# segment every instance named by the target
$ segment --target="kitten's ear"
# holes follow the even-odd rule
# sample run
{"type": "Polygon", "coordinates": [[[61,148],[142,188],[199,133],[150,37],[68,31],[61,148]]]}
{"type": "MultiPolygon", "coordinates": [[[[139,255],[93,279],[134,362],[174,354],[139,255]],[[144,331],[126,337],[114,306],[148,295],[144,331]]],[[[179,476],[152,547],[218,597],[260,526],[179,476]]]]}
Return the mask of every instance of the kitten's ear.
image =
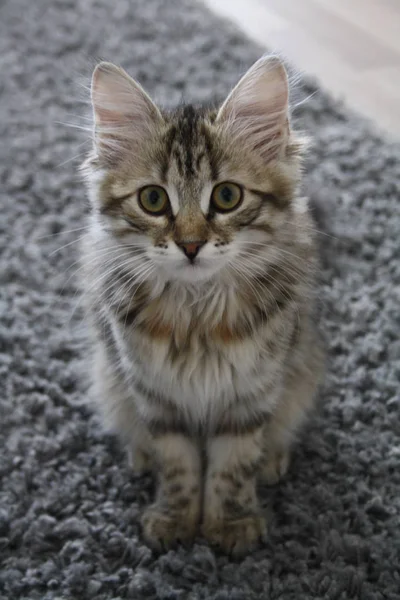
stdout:
{"type": "Polygon", "coordinates": [[[225,125],[225,129],[234,142],[256,151],[264,161],[268,161],[283,157],[289,136],[288,103],[289,91],[287,74],[283,64],[277,56],[260,58],[245,74],[230,94],[219,110],[216,121],[225,125]]]}
{"type": "Polygon", "coordinates": [[[102,62],[96,66],[92,76],[91,97],[94,114],[95,128],[95,144],[99,155],[115,163],[123,151],[142,145],[162,120],[159,110],[141,86],[135,81],[121,68],[110,63],[102,62]]]}

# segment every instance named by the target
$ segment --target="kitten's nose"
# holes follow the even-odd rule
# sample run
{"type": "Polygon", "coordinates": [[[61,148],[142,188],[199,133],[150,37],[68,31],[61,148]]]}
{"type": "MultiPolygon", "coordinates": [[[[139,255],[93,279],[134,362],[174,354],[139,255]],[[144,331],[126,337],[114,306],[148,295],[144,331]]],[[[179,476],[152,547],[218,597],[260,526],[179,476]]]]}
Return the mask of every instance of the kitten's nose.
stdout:
{"type": "Polygon", "coordinates": [[[182,242],[178,243],[178,245],[182,250],[188,258],[192,262],[196,256],[201,248],[205,243],[204,241],[196,241],[192,242],[182,242]]]}

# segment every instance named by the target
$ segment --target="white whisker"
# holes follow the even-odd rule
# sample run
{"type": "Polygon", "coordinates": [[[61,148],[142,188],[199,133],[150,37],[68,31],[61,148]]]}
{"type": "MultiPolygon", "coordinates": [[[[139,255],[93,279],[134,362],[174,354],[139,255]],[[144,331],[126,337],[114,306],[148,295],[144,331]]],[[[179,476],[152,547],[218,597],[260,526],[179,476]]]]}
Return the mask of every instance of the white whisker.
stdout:
{"type": "MultiPolygon", "coordinates": [[[[56,165],[56,168],[62,167],[72,161],[82,157],[86,156],[86,151],[77,154],[56,165]]],[[[85,140],[84,142],[78,145],[78,148],[80,148],[90,143],[90,140],[85,140]]]]}
{"type": "MultiPolygon", "coordinates": [[[[60,121],[56,121],[53,123],[60,125],[71,128],[81,130],[92,133],[93,129],[92,127],[84,126],[71,123],[64,122],[60,121]]],[[[86,140],[89,141],[91,140],[86,140]]]]}
{"type": "Polygon", "coordinates": [[[75,229],[62,231],[51,234],[50,234],[36,238],[36,240],[40,240],[60,235],[64,235],[79,231],[85,230],[89,230],[91,226],[86,226],[84,227],[77,228],[75,229]]]}
{"type": "MultiPolygon", "coordinates": [[[[259,302],[261,307],[265,309],[267,308],[264,300],[261,295],[256,288],[254,283],[251,280],[247,273],[242,270],[238,264],[230,263],[231,269],[237,273],[241,278],[245,280],[245,281],[249,287],[253,292],[259,302]]],[[[264,324],[264,314],[262,318],[264,324]]],[[[272,299],[272,294],[271,297],[272,299]]]]}
{"type": "MultiPolygon", "coordinates": [[[[123,328],[123,334],[122,332],[123,337],[124,337],[126,329],[127,318],[132,304],[132,302],[136,293],[139,288],[140,283],[136,288],[136,289],[133,295],[130,300],[126,311],[124,323],[123,328]]],[[[140,274],[143,279],[145,275],[150,275],[152,274],[154,270],[154,266],[150,265],[145,271],[140,274]]],[[[129,291],[129,293],[132,289],[132,286],[129,291]]]]}
{"type": "MultiPolygon", "coordinates": [[[[85,297],[89,298],[90,294],[102,281],[115,272],[120,268],[126,266],[130,264],[135,260],[139,260],[139,257],[129,257],[126,261],[122,262],[114,262],[121,257],[113,257],[107,264],[113,263],[112,267],[106,270],[106,272],[102,272],[100,276],[95,279],[92,283],[89,288],[85,290],[85,296],[82,295],[73,310],[68,323],[71,321],[76,311],[79,307],[83,301],[85,297]]],[[[107,294],[112,285],[112,282],[109,286],[101,291],[100,298],[101,300],[107,294]]],[[[76,296],[78,292],[74,295],[76,296]]],[[[101,266],[104,268],[104,265],[101,266]]]]}
{"type": "MultiPolygon", "coordinates": [[[[99,253],[94,257],[91,260],[87,261],[72,273],[69,276],[66,282],[63,287],[63,290],[67,284],[72,278],[77,276],[78,273],[87,267],[87,266],[96,262],[101,258],[102,260],[107,259],[102,265],[102,269],[103,268],[110,264],[119,257],[114,254],[122,250],[119,245],[110,250],[110,248],[106,249],[103,253],[99,253]],[[113,257],[109,258],[110,254],[113,257]]],[[[80,260],[74,262],[66,271],[66,273],[73,267],[81,262],[81,258],[80,260]]],[[[136,257],[132,251],[132,259],[136,257]]]]}
{"type": "MultiPolygon", "coordinates": [[[[280,295],[285,297],[288,301],[294,302],[294,297],[288,292],[287,288],[279,283],[275,278],[269,277],[267,273],[264,272],[263,275],[268,281],[271,286],[277,290],[280,295]]],[[[258,282],[261,286],[264,291],[267,292],[273,297],[277,307],[279,310],[279,306],[276,299],[270,291],[266,288],[265,284],[258,282]]],[[[247,270],[251,270],[254,266],[251,262],[247,261],[243,261],[245,266],[247,270]]],[[[297,313],[298,311],[297,305],[296,307],[297,313]]]]}
{"type": "Polygon", "coordinates": [[[131,290],[134,285],[138,283],[138,280],[142,273],[146,271],[151,264],[146,262],[140,265],[133,270],[132,274],[127,281],[122,284],[118,289],[116,289],[114,294],[111,299],[111,306],[119,293],[121,294],[121,299],[116,310],[115,309],[115,314],[119,314],[121,304],[125,297],[129,294],[129,290],[131,290]],[[125,289],[128,288],[128,291],[125,289]]]}
{"type": "Polygon", "coordinates": [[[89,235],[89,233],[86,233],[71,241],[65,244],[51,252],[48,256],[50,257],[59,252],[65,248],[77,243],[81,242],[85,237],[89,235]]]}

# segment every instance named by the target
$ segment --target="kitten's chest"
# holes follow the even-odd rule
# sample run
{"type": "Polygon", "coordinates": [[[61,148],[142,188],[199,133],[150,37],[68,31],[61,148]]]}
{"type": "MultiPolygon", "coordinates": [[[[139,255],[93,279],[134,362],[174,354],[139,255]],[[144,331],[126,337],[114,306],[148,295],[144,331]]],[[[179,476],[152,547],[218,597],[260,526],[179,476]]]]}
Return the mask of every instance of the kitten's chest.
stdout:
{"type": "Polygon", "coordinates": [[[228,407],[233,400],[239,396],[247,396],[258,388],[262,389],[266,380],[272,376],[277,366],[276,360],[268,350],[268,331],[262,327],[257,330],[251,330],[245,321],[232,311],[224,310],[215,318],[215,314],[196,314],[188,308],[182,308],[174,315],[166,315],[150,308],[143,315],[134,334],[134,343],[137,366],[153,390],[170,398],[178,405],[195,412],[202,418],[228,407]]]}
{"type": "Polygon", "coordinates": [[[260,370],[260,351],[253,339],[241,340],[223,339],[215,331],[201,332],[194,328],[187,332],[187,337],[183,343],[173,333],[160,339],[156,339],[142,335],[137,346],[140,350],[141,362],[140,368],[145,373],[152,388],[174,400],[177,404],[186,406],[190,404],[199,411],[208,412],[210,405],[225,403],[239,393],[245,393],[260,370]],[[146,357],[145,366],[142,357],[146,357]]]}
{"type": "Polygon", "coordinates": [[[192,306],[189,302],[174,306],[174,302],[151,302],[142,312],[137,324],[136,338],[144,350],[155,364],[160,363],[170,370],[176,369],[182,371],[191,370],[213,370],[219,364],[231,363],[235,364],[249,346],[254,346],[254,337],[249,331],[248,325],[241,316],[237,305],[233,306],[223,297],[214,307],[211,302],[192,306]]]}

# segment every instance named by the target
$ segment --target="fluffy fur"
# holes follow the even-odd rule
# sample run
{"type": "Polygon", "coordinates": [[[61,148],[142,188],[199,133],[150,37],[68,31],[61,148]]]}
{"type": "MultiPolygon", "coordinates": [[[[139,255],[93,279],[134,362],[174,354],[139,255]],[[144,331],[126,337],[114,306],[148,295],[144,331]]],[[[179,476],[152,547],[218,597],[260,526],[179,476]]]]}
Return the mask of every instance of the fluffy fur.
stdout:
{"type": "Polygon", "coordinates": [[[184,106],[169,114],[156,107],[141,87],[121,69],[104,62],[95,69],[92,85],[95,131],[94,151],[85,164],[91,202],[90,233],[83,248],[84,292],[94,335],[94,392],[103,410],[105,422],[121,435],[135,469],[152,468],[159,476],[156,502],[145,512],[142,522],[146,539],[157,549],[194,538],[199,526],[209,541],[237,555],[253,547],[266,528],[257,502],[256,485],[258,478],[273,484],[288,468],[290,447],[313,402],[322,367],[322,354],[313,322],[313,290],[317,261],[307,201],[298,195],[302,141],[290,130],[288,110],[288,84],[285,69],[277,57],[262,58],[251,68],[217,111],[184,106]],[[241,187],[242,200],[234,210],[218,213],[211,200],[216,184],[230,181],[241,187]],[[162,215],[148,214],[139,203],[140,190],[150,185],[162,187],[168,194],[168,207],[162,215]],[[192,243],[202,244],[197,256],[190,259],[182,249],[192,243]]]}

